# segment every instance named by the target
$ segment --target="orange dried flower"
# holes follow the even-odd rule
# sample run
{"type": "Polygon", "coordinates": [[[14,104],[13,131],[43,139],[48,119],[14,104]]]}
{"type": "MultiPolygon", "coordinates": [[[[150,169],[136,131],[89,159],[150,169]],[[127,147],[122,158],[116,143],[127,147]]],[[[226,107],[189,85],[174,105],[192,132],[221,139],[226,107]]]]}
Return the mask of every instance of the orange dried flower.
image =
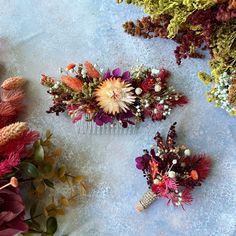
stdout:
{"type": "Polygon", "coordinates": [[[151,170],[152,179],[155,179],[156,175],[158,172],[158,165],[155,160],[150,160],[149,163],[151,170]]]}
{"type": "Polygon", "coordinates": [[[73,63],[72,63],[70,64],[68,64],[66,68],[68,70],[74,69],[73,68],[77,65],[73,63]]]}
{"type": "Polygon", "coordinates": [[[18,187],[18,181],[16,177],[13,177],[11,178],[9,183],[4,185],[5,186],[1,186],[0,189],[1,190],[9,186],[16,187],[14,188],[18,187]]]}
{"type": "Polygon", "coordinates": [[[5,89],[6,90],[11,90],[21,88],[25,83],[26,81],[21,77],[17,76],[15,77],[11,77],[7,79],[2,83],[1,88],[5,89]]]}
{"type": "Polygon", "coordinates": [[[192,179],[194,180],[198,180],[198,174],[196,170],[192,170],[190,174],[192,179]]]}
{"type": "Polygon", "coordinates": [[[236,0],[229,0],[229,9],[234,10],[232,9],[236,9],[236,0]]]}
{"type": "Polygon", "coordinates": [[[10,184],[11,186],[16,188],[17,186],[18,188],[18,181],[16,177],[12,177],[10,180],[10,184]]]}
{"type": "Polygon", "coordinates": [[[42,73],[41,77],[42,75],[41,82],[42,85],[51,87],[52,86],[55,84],[55,80],[52,78],[43,74],[42,73]]]}
{"type": "Polygon", "coordinates": [[[22,135],[22,133],[28,129],[27,124],[24,122],[17,122],[10,125],[6,126],[1,129],[0,130],[0,146],[2,146],[8,143],[8,142],[17,138],[21,135],[22,135]]]}
{"type": "Polygon", "coordinates": [[[87,73],[90,77],[95,78],[99,78],[100,76],[99,72],[97,71],[93,65],[89,62],[85,62],[84,65],[87,71],[87,73]]]}
{"type": "Polygon", "coordinates": [[[83,82],[79,79],[69,76],[65,76],[65,75],[61,77],[62,82],[70,88],[75,91],[79,92],[81,91],[83,86],[83,82]]]}

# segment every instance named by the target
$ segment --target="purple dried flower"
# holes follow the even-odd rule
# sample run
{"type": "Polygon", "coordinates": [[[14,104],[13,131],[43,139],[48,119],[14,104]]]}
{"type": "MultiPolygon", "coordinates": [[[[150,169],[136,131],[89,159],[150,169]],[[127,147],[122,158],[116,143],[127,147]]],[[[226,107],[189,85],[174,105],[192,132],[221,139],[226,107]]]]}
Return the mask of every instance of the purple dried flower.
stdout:
{"type": "Polygon", "coordinates": [[[127,82],[131,81],[130,71],[129,73],[129,71],[125,71],[122,75],[122,72],[120,68],[117,68],[112,71],[112,74],[108,68],[107,72],[104,75],[104,80],[108,79],[112,77],[120,78],[125,81],[127,82]]]}
{"type": "Polygon", "coordinates": [[[142,156],[138,157],[135,159],[136,163],[136,167],[139,169],[144,170],[148,168],[149,162],[151,160],[151,156],[149,154],[145,154],[142,156]]]}
{"type": "Polygon", "coordinates": [[[120,77],[121,75],[121,69],[119,68],[117,68],[113,70],[112,73],[114,77],[120,77]]]}
{"type": "Polygon", "coordinates": [[[94,120],[94,121],[98,126],[102,126],[103,124],[112,123],[114,119],[114,117],[105,113],[101,110],[95,115],[94,120]]]}

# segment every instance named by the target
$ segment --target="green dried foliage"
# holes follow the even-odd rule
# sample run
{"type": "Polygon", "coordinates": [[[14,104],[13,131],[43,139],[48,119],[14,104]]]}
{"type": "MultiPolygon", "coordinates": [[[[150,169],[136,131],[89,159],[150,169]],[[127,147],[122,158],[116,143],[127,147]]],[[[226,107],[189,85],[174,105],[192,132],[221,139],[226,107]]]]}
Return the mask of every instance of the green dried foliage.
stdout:
{"type": "MultiPolygon", "coordinates": [[[[168,37],[171,38],[175,37],[178,32],[181,28],[182,24],[186,21],[187,17],[197,10],[207,9],[212,6],[215,5],[215,2],[211,0],[126,0],[126,3],[133,4],[143,8],[146,13],[153,17],[156,17],[160,15],[168,15],[172,16],[172,18],[168,27],[168,33],[169,31],[168,37]]],[[[124,2],[121,0],[116,1],[119,3],[124,2]]]]}
{"type": "Polygon", "coordinates": [[[27,188],[32,199],[32,204],[29,210],[30,218],[25,221],[29,226],[29,231],[22,235],[28,236],[32,234],[39,234],[47,236],[52,236],[57,230],[58,226],[56,217],[64,215],[67,209],[76,203],[79,195],[83,195],[86,194],[87,187],[84,176],[80,175],[72,175],[68,167],[63,164],[59,161],[62,154],[62,150],[54,145],[52,141],[52,134],[50,130],[47,130],[45,137],[36,141],[32,147],[31,153],[32,153],[31,157],[21,163],[18,171],[15,176],[18,178],[20,183],[30,183],[27,188]],[[60,194],[58,195],[55,190],[59,188],[61,185],[66,186],[67,184],[68,192],[67,196],[60,194]],[[52,196],[52,199],[48,199],[48,196],[52,196]]]}

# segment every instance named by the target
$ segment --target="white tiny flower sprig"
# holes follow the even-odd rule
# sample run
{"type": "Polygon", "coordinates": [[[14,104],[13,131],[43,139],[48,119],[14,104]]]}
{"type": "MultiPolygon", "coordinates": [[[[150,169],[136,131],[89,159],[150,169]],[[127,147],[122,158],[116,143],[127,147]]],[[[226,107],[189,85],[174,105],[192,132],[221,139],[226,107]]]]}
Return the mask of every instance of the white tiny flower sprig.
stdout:
{"type": "Polygon", "coordinates": [[[229,93],[229,89],[232,83],[233,78],[234,78],[233,76],[236,72],[235,70],[232,74],[227,74],[229,73],[225,72],[219,77],[219,79],[218,83],[216,83],[213,89],[208,93],[210,101],[213,100],[214,100],[215,104],[215,106],[226,110],[227,112],[231,114],[235,114],[236,112],[236,107],[232,104],[229,102],[228,97],[229,93]]]}

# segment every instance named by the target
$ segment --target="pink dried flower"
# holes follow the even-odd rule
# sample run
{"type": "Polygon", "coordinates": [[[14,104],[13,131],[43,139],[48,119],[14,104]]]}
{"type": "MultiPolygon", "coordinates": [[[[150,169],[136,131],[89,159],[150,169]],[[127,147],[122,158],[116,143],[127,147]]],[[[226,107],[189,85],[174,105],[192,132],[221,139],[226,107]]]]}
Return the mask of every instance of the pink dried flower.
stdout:
{"type": "Polygon", "coordinates": [[[18,166],[20,163],[20,158],[19,153],[10,153],[6,158],[6,155],[3,161],[1,159],[0,164],[0,177],[1,177],[9,173],[11,173],[13,168],[18,166]]]}

